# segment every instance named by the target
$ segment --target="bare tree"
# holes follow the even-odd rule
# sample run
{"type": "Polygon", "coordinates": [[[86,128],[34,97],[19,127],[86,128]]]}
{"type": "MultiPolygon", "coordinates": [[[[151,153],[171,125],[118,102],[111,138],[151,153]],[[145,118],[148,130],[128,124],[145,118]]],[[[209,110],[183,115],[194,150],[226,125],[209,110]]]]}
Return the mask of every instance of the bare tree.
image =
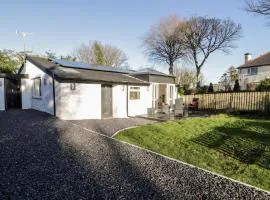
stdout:
{"type": "Polygon", "coordinates": [[[77,59],[77,60],[92,64],[102,65],[116,67],[122,67],[127,65],[127,61],[128,59],[125,53],[120,49],[115,46],[114,46],[107,44],[102,44],[102,43],[98,41],[93,41],[95,42],[89,42],[89,44],[83,44],[78,48],[73,51],[73,57],[74,55],[77,59]]]}
{"type": "Polygon", "coordinates": [[[61,54],[60,59],[62,59],[70,61],[76,61],[76,57],[75,57],[71,55],[67,54],[68,55],[62,55],[61,54]]]}
{"type": "Polygon", "coordinates": [[[234,47],[233,42],[240,38],[242,29],[240,24],[237,24],[230,20],[223,20],[214,18],[198,17],[193,17],[186,22],[186,26],[184,30],[184,34],[185,48],[191,61],[195,64],[196,69],[197,85],[198,89],[200,85],[199,78],[202,67],[205,63],[209,56],[216,51],[221,51],[227,53],[234,47]]]}
{"type": "Polygon", "coordinates": [[[176,66],[174,69],[174,73],[176,77],[176,83],[182,86],[184,86],[188,88],[194,88],[192,87],[196,86],[196,70],[190,68],[184,67],[180,67],[176,66]]]}
{"type": "Polygon", "coordinates": [[[93,43],[89,42],[89,44],[84,44],[84,43],[82,44],[77,48],[73,50],[72,55],[77,58],[75,59],[83,62],[88,63],[90,64],[94,62],[94,54],[93,43]]]}
{"type": "Polygon", "coordinates": [[[110,45],[103,45],[103,49],[104,59],[105,65],[110,66],[117,67],[127,65],[127,61],[128,59],[125,53],[120,49],[114,46],[110,45]]]}
{"type": "Polygon", "coordinates": [[[185,54],[182,42],[182,32],[181,30],[183,26],[183,22],[176,16],[172,16],[167,18],[162,19],[158,24],[153,26],[150,30],[145,36],[143,40],[143,46],[145,50],[144,53],[151,59],[158,62],[166,62],[169,66],[169,73],[173,75],[173,69],[174,63],[185,55],[185,54]]]}
{"type": "Polygon", "coordinates": [[[46,58],[47,57],[51,59],[56,59],[57,58],[56,53],[51,51],[50,49],[49,51],[45,51],[46,58]]]}
{"type": "Polygon", "coordinates": [[[219,86],[221,91],[229,91],[231,90],[229,77],[227,73],[225,73],[220,77],[219,82],[219,86]]]}
{"type": "MultiPolygon", "coordinates": [[[[181,67],[178,66],[174,67],[174,73],[176,77],[176,83],[186,88],[192,89],[196,87],[197,79],[196,74],[196,70],[192,68],[186,67],[181,67]]],[[[199,78],[200,84],[204,84],[205,80],[205,78],[203,74],[201,72],[199,78]]]]}
{"type": "Polygon", "coordinates": [[[258,1],[250,0],[246,0],[246,6],[247,4],[246,10],[249,12],[256,13],[260,15],[269,16],[270,16],[270,0],[256,0],[258,1]]]}

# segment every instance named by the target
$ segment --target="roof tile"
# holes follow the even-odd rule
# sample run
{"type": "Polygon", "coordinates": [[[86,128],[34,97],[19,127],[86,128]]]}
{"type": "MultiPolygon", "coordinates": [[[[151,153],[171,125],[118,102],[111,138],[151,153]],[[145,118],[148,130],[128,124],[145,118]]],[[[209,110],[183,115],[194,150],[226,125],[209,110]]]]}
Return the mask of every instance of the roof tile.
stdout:
{"type": "Polygon", "coordinates": [[[239,66],[238,68],[245,68],[250,67],[261,66],[270,65],[270,52],[266,53],[256,58],[251,60],[246,63],[239,66]]]}

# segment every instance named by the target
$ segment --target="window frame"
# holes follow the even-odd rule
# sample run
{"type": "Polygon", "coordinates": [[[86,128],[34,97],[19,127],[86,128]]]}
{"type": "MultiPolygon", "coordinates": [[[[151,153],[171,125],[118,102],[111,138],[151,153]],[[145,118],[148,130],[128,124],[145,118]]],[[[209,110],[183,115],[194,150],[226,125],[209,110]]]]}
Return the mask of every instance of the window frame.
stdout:
{"type": "Polygon", "coordinates": [[[133,100],[132,101],[136,100],[140,100],[141,98],[141,94],[140,96],[141,92],[140,89],[142,89],[138,86],[131,86],[129,92],[129,100],[133,100]],[[135,94],[135,96],[132,96],[132,94],[135,94]]]}
{"type": "Polygon", "coordinates": [[[256,75],[258,74],[258,68],[256,67],[251,67],[249,68],[248,69],[247,73],[249,76],[256,75]]]}
{"type": "Polygon", "coordinates": [[[169,98],[170,100],[174,98],[174,87],[175,86],[171,85],[169,87],[169,98]]]}
{"type": "Polygon", "coordinates": [[[173,85],[169,85],[169,105],[172,106],[173,106],[174,94],[174,86],[173,85]]]}
{"type": "Polygon", "coordinates": [[[41,77],[37,77],[32,79],[33,80],[32,95],[33,98],[38,98],[38,99],[42,98],[42,81],[41,77]],[[37,95],[35,90],[36,88],[36,81],[39,80],[39,86],[38,84],[39,90],[39,95],[37,95]]]}

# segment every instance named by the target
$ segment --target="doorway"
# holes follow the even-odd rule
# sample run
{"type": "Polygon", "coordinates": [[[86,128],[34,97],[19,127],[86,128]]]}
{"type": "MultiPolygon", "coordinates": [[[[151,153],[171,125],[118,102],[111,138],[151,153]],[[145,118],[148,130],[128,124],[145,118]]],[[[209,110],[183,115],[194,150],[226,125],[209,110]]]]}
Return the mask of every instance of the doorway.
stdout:
{"type": "Polygon", "coordinates": [[[102,118],[108,118],[112,117],[113,113],[112,112],[112,85],[102,85],[101,88],[101,112],[102,118]]]}
{"type": "Polygon", "coordinates": [[[5,81],[5,95],[6,109],[21,109],[22,105],[21,88],[21,79],[10,79],[6,78],[5,81]]]}

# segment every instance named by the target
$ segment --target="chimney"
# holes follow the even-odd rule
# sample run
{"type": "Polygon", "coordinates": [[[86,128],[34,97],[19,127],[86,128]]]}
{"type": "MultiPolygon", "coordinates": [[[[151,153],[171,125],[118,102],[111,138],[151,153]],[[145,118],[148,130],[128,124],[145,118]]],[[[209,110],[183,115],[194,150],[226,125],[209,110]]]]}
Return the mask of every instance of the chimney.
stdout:
{"type": "Polygon", "coordinates": [[[252,57],[250,53],[246,53],[244,54],[245,56],[245,63],[246,63],[252,59],[252,57]]]}

